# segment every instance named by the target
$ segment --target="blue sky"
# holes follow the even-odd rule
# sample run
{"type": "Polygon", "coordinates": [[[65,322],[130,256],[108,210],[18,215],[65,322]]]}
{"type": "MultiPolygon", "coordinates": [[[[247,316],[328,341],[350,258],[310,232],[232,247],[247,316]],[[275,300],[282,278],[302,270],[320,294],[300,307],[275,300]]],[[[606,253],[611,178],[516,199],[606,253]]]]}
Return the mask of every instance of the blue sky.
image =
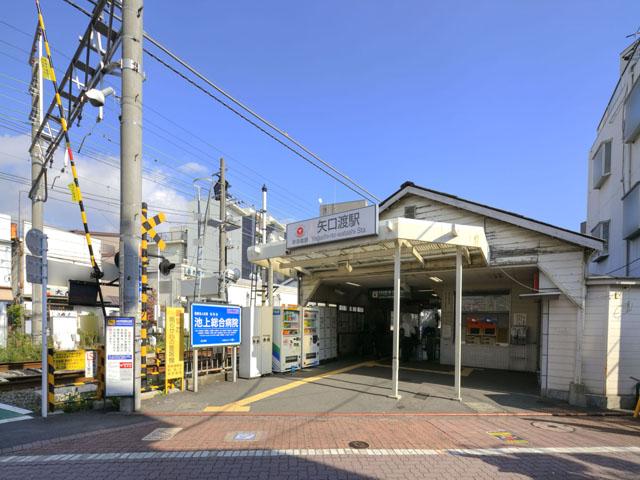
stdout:
{"type": "MultiPolygon", "coordinates": [[[[640,23],[640,3],[633,1],[554,1],[550,0],[490,1],[431,1],[217,2],[146,1],[144,29],[212,79],[382,198],[392,194],[405,180],[576,230],[586,215],[587,155],[599,120],[617,79],[618,55],[640,23]]],[[[186,213],[192,178],[215,170],[221,153],[227,158],[233,193],[249,202],[258,202],[262,181],[271,186],[273,212],[285,220],[316,215],[319,197],[326,202],[349,200],[355,196],[151,60],[145,60],[145,156],[148,166],[145,196],[158,206],[174,208],[173,222],[193,221],[186,213]]],[[[24,118],[28,109],[24,82],[29,81],[29,68],[22,60],[32,41],[22,32],[33,32],[35,17],[33,1],[13,1],[5,5],[0,31],[0,136],[18,136],[2,118],[24,118]]],[[[90,111],[81,127],[71,133],[76,146],[88,131],[92,131],[78,165],[84,190],[116,199],[118,122],[115,103],[111,104],[104,122],[94,127],[90,111]]],[[[63,70],[87,19],[60,0],[41,0],[57,68],[63,70]]],[[[29,176],[29,166],[18,137],[0,141],[1,171],[29,176]]],[[[94,222],[103,230],[117,226],[117,206],[95,200],[94,222]]],[[[59,201],[47,215],[47,221],[76,228],[75,206],[59,201]]],[[[2,180],[2,210],[17,213],[17,195],[2,180]]],[[[117,78],[109,81],[119,90],[117,78]]]]}

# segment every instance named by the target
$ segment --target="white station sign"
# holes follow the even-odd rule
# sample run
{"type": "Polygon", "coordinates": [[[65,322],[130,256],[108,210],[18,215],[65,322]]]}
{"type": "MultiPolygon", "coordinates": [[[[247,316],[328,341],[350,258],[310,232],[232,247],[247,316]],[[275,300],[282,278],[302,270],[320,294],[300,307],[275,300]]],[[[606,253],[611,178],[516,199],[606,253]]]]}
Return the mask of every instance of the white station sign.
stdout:
{"type": "Polygon", "coordinates": [[[378,209],[377,205],[369,206],[347,211],[287,224],[286,248],[291,249],[367,236],[378,235],[378,209]]]}

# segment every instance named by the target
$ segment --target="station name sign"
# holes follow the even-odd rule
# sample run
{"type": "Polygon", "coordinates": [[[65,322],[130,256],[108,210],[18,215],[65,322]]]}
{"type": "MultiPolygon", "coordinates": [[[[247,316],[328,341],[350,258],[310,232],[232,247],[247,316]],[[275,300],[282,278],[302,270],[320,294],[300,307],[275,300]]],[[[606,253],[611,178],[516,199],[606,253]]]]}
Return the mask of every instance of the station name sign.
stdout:
{"type": "Polygon", "coordinates": [[[286,248],[291,249],[345,240],[367,236],[378,235],[378,205],[369,206],[347,211],[287,224],[286,248]]]}

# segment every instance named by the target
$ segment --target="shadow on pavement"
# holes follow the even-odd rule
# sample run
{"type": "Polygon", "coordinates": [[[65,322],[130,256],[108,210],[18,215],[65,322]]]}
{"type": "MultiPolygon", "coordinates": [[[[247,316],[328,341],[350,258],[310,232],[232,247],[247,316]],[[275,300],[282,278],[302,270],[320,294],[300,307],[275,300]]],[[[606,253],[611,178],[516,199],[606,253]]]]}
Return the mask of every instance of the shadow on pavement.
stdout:
{"type": "Polygon", "coordinates": [[[523,476],[528,478],[594,479],[610,478],[614,479],[623,478],[636,479],[640,473],[640,466],[636,463],[625,460],[620,458],[595,454],[539,454],[515,453],[507,455],[493,455],[479,456],[460,454],[459,456],[479,459],[483,462],[497,468],[499,473],[503,473],[523,476]],[[592,470],[592,466],[600,467],[597,472],[592,470]],[[603,476],[603,469],[610,475],[603,476]]]}

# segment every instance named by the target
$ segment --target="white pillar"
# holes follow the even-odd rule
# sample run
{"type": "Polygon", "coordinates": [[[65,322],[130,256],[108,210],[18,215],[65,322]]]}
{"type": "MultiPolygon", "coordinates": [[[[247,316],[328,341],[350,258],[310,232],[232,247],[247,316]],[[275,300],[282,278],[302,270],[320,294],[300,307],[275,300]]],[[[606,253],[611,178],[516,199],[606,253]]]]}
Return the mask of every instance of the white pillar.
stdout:
{"type": "Polygon", "coordinates": [[[392,366],[392,398],[400,399],[398,392],[399,358],[400,324],[400,286],[401,264],[401,243],[398,241],[396,245],[394,260],[394,284],[393,337],[392,366]]]}
{"type": "Polygon", "coordinates": [[[455,367],[455,379],[454,383],[455,397],[457,400],[461,400],[461,366],[462,354],[461,350],[462,346],[462,252],[461,247],[458,247],[456,253],[456,268],[455,291],[455,357],[454,361],[455,367]]]}

